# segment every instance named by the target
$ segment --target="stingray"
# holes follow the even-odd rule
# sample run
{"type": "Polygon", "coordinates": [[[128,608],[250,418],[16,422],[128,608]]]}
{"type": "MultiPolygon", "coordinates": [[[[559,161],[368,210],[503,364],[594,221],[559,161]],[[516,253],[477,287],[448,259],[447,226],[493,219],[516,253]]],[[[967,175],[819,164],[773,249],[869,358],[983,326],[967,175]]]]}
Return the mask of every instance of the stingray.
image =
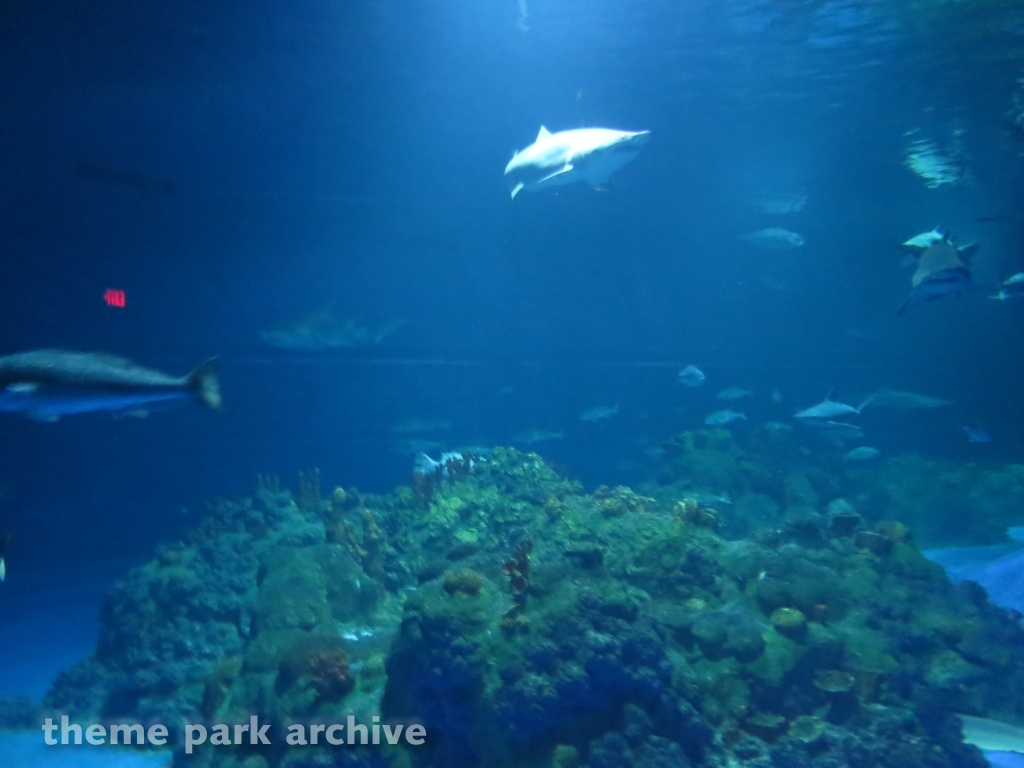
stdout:
{"type": "Polygon", "coordinates": [[[971,274],[969,268],[961,258],[961,252],[946,240],[929,246],[921,256],[917,269],[912,278],[912,292],[899,308],[897,314],[901,315],[914,305],[931,301],[953,294],[958,295],[972,289],[971,274]]]}

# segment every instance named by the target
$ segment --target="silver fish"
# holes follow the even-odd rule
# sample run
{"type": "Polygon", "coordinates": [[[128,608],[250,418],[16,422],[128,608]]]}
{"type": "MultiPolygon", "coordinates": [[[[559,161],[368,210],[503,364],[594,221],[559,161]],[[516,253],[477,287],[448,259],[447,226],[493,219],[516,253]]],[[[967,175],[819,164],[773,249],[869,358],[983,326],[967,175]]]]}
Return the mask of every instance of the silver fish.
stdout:
{"type": "Polygon", "coordinates": [[[707,416],[704,421],[705,424],[711,426],[723,426],[739,420],[746,420],[747,418],[745,414],[728,409],[724,409],[715,412],[707,416]]]}
{"type": "Polygon", "coordinates": [[[612,407],[602,406],[596,406],[585,411],[579,416],[580,421],[589,422],[596,422],[616,416],[619,412],[619,404],[612,407]]]}
{"type": "Polygon", "coordinates": [[[690,365],[680,371],[678,375],[678,379],[681,384],[690,387],[698,387],[704,384],[706,376],[700,369],[693,365],[690,365]]]}
{"type": "Polygon", "coordinates": [[[948,236],[946,232],[940,228],[936,227],[931,231],[914,236],[903,243],[902,247],[907,250],[914,252],[922,252],[933,245],[946,240],[948,236]]]}
{"type": "Polygon", "coordinates": [[[716,396],[718,399],[726,401],[733,401],[742,399],[747,397],[751,397],[753,393],[748,390],[736,387],[728,387],[718,392],[716,396]]]}
{"type": "Polygon", "coordinates": [[[381,326],[371,326],[354,319],[338,315],[333,309],[328,308],[308,313],[298,320],[280,324],[259,334],[264,342],[278,348],[301,351],[322,351],[327,349],[372,346],[380,344],[403,325],[403,321],[395,320],[381,326]]]}
{"type": "Polygon", "coordinates": [[[25,414],[33,419],[52,422],[64,415],[101,411],[135,413],[155,403],[198,397],[211,409],[220,409],[221,398],[214,360],[207,361],[184,377],[173,377],[155,370],[144,368],[124,359],[104,354],[45,349],[0,357],[0,411],[25,414]]]}
{"type": "Polygon", "coordinates": [[[526,431],[513,438],[513,443],[532,444],[563,439],[564,435],[562,431],[555,432],[535,429],[526,431]]]}
{"type": "Polygon", "coordinates": [[[989,297],[996,300],[1005,300],[1024,297],[1024,271],[1013,275],[1002,282],[999,290],[996,294],[989,297]]]}
{"type": "Polygon", "coordinates": [[[887,389],[881,389],[875,393],[866,401],[862,407],[881,408],[887,408],[899,410],[909,410],[932,409],[950,406],[952,401],[912,392],[887,389]]]}
{"type": "Polygon", "coordinates": [[[767,228],[744,235],[741,239],[753,246],[769,250],[790,250],[798,248],[806,244],[803,236],[798,233],[783,228],[767,228]]]}
{"type": "Polygon", "coordinates": [[[845,455],[845,459],[849,461],[865,461],[875,458],[880,455],[880,451],[876,448],[868,446],[860,446],[850,451],[845,455]]]}
{"type": "Polygon", "coordinates": [[[855,407],[826,398],[825,400],[818,404],[794,414],[794,418],[828,420],[840,416],[854,414],[860,414],[862,405],[861,407],[855,407]]]}

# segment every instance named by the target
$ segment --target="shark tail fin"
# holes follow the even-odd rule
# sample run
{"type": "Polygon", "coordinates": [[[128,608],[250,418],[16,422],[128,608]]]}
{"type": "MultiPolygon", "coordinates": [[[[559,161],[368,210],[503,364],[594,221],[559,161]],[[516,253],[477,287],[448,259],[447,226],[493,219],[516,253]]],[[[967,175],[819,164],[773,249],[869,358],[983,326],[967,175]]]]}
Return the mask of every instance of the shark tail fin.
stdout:
{"type": "Polygon", "coordinates": [[[896,312],[896,315],[899,316],[905,314],[911,305],[911,297],[908,297],[899,307],[896,312]]]}
{"type": "Polygon", "coordinates": [[[856,410],[859,413],[873,401],[877,393],[873,393],[867,397],[864,401],[860,403],[856,410]]]}
{"type": "Polygon", "coordinates": [[[219,385],[219,379],[216,369],[216,358],[211,358],[200,365],[189,374],[188,379],[189,387],[195,390],[206,405],[214,410],[220,410],[222,403],[219,385]]]}
{"type": "Polygon", "coordinates": [[[511,198],[513,201],[516,196],[525,186],[523,182],[518,182],[515,186],[511,191],[511,198]]]}

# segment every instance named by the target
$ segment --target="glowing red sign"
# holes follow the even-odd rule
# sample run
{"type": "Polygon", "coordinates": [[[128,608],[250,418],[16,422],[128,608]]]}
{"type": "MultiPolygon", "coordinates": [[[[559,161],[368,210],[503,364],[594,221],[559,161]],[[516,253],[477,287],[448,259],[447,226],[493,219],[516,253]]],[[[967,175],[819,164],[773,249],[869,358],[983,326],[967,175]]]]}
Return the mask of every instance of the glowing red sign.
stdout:
{"type": "Polygon", "coordinates": [[[126,306],[126,298],[124,290],[108,288],[103,295],[104,300],[108,306],[122,308],[126,306]]]}

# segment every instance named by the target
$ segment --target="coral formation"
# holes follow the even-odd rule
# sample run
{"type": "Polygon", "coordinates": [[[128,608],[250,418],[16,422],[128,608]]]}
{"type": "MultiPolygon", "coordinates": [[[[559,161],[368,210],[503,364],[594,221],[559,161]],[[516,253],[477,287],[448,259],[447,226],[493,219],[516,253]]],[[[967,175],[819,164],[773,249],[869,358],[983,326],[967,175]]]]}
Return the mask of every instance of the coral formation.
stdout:
{"type": "Polygon", "coordinates": [[[96,653],[58,678],[45,706],[83,718],[117,715],[168,722],[243,719],[253,712],[276,722],[375,715],[425,724],[429,738],[423,747],[270,749],[250,754],[198,750],[195,763],[176,753],[176,765],[279,768],[319,765],[472,768],[647,768],[651,766],[815,768],[838,765],[946,768],[985,765],[977,749],[962,744],[956,712],[1015,721],[1024,720],[1024,631],[974,584],[952,585],[938,566],[921,557],[906,525],[888,523],[854,480],[785,465],[786,449],[778,448],[779,466],[760,464],[738,448],[724,429],[680,436],[663,485],[637,493],[622,487],[587,494],[535,455],[497,447],[486,459],[433,471],[425,494],[406,487],[384,497],[338,489],[329,500],[298,502],[269,482],[251,499],[218,503],[198,530],[122,580],[109,596],[96,653]],[[756,526],[736,515],[742,500],[762,517],[756,526]],[[728,493],[737,503],[715,502],[706,492],[728,493]],[[672,475],[698,471],[711,480],[672,475]]]}

